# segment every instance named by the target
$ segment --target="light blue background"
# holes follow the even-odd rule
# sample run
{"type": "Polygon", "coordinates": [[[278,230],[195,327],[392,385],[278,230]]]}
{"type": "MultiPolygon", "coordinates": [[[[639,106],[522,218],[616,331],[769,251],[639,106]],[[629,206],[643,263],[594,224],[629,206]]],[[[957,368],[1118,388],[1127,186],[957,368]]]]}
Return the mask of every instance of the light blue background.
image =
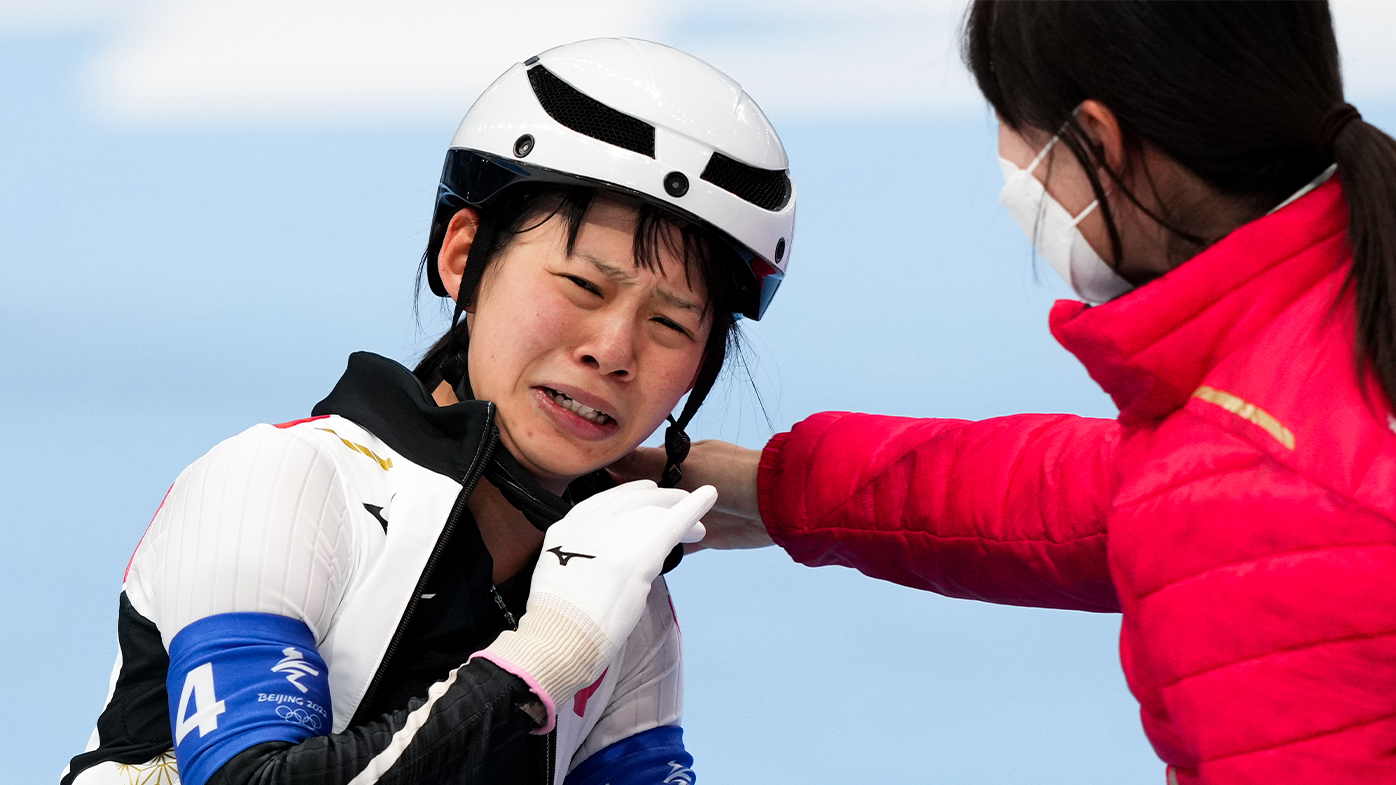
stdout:
{"type": "MultiPolygon", "coordinates": [[[[85,743],[102,703],[115,650],[114,619],[124,566],[166,488],[181,468],[217,442],[256,422],[302,417],[336,380],[348,352],[367,348],[410,363],[444,327],[431,302],[414,318],[412,285],[451,120],[267,129],[120,130],[93,117],[72,88],[94,35],[33,32],[0,35],[0,493],[4,501],[5,569],[0,575],[0,764],[6,782],[48,782],[85,743]]],[[[950,600],[867,579],[842,568],[807,569],[770,550],[693,556],[671,579],[687,649],[687,739],[703,783],[846,782],[1069,783],[1163,782],[1163,769],[1145,742],[1116,657],[1119,617],[1000,607],[950,600]]],[[[1020,411],[1065,411],[1111,417],[1111,404],[1046,332],[1046,312],[1065,291],[998,206],[992,118],[987,113],[951,118],[876,116],[840,122],[777,117],[800,189],[800,216],[790,275],[765,322],[746,325],[754,379],[778,431],[817,410],[853,409],[903,415],[981,418],[1020,411]]],[[[694,432],[760,446],[771,433],[743,378],[717,392],[694,432]]],[[[1379,124],[1396,116],[1362,107],[1379,124]]]]}

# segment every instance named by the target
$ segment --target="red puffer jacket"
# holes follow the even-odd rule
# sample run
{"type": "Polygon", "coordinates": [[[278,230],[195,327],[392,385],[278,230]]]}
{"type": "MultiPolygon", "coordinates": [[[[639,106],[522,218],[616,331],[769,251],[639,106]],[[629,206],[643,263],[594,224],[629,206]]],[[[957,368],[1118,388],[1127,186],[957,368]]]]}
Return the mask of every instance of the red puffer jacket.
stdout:
{"type": "Polygon", "coordinates": [[[831,413],[816,415],[770,441],[762,457],[758,492],[763,519],[775,540],[802,564],[844,564],[876,577],[953,596],[1020,605],[1123,612],[1121,660],[1148,735],[1176,783],[1396,782],[1396,419],[1371,375],[1358,375],[1354,344],[1354,297],[1343,285],[1351,264],[1346,239],[1347,205],[1336,178],[1276,213],[1246,225],[1166,276],[1102,307],[1059,301],[1050,316],[1053,333],[1113,398],[1121,413],[1117,422],[1062,415],[1019,415],[976,422],[831,413]]]}

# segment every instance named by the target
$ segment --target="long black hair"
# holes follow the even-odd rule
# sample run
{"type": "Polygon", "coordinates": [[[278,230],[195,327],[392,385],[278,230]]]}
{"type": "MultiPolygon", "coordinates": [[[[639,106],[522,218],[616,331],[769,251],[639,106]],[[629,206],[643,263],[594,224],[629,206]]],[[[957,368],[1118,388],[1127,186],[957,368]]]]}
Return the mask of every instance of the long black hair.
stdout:
{"type": "MultiPolygon", "coordinates": [[[[701,282],[707,293],[706,316],[712,320],[694,393],[705,383],[709,389],[723,367],[727,357],[738,353],[740,333],[736,326],[737,283],[731,272],[740,261],[730,245],[702,226],[649,203],[630,198],[637,212],[632,244],[633,263],[639,268],[662,273],[664,256],[677,260],[689,285],[701,282]]],[[[480,209],[487,212],[495,229],[484,241],[490,244],[482,255],[488,268],[520,234],[535,230],[556,216],[565,223],[567,254],[572,254],[585,216],[599,195],[595,189],[586,186],[522,185],[505,190],[480,209]]],[[[429,391],[445,380],[460,388],[459,379],[469,389],[466,360],[469,335],[463,318],[426,352],[413,371],[429,391]]],[[[418,270],[418,294],[429,265],[435,266],[453,213],[439,210],[418,270]]],[[[620,195],[608,194],[608,198],[626,200],[620,195]]]]}
{"type": "MultiPolygon", "coordinates": [[[[979,87],[1005,124],[1015,130],[1058,131],[1089,177],[1109,233],[1115,259],[1121,259],[1120,237],[1096,168],[1106,169],[1113,181],[1109,185],[1140,205],[1073,118],[1075,109],[1086,99],[1099,100],[1115,114],[1123,134],[1127,170],[1148,142],[1216,190],[1261,216],[1336,162],[1350,210],[1348,236],[1354,257],[1348,284],[1355,289],[1358,361],[1369,363],[1390,401],[1396,406],[1396,141],[1345,107],[1336,39],[1327,2],[1293,2],[1141,0],[1110,2],[975,0],[965,20],[963,56],[979,87]]],[[[1173,233],[1180,262],[1219,238],[1198,237],[1187,232],[1188,217],[1165,209],[1153,216],[1173,233]]]]}

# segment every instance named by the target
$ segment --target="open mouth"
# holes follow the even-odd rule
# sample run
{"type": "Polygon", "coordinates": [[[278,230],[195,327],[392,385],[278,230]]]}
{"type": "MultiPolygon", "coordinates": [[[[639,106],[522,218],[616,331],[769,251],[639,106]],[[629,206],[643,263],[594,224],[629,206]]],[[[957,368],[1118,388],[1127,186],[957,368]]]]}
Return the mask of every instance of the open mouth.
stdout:
{"type": "Polygon", "coordinates": [[[548,396],[561,407],[599,426],[608,425],[616,421],[613,417],[603,412],[584,405],[562,393],[547,387],[540,387],[548,396]]]}

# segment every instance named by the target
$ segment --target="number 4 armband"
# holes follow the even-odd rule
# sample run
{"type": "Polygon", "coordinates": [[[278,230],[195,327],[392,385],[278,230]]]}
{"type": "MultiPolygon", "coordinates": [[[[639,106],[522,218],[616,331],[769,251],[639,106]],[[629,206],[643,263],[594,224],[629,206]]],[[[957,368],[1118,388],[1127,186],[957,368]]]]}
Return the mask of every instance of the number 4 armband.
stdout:
{"type": "Polygon", "coordinates": [[[203,618],[182,629],[171,642],[167,689],[174,742],[181,782],[185,785],[202,785],[231,758],[251,746],[271,741],[299,742],[330,733],[333,720],[325,661],[316,650],[312,631],[302,621],[266,613],[229,613],[203,618]]]}

